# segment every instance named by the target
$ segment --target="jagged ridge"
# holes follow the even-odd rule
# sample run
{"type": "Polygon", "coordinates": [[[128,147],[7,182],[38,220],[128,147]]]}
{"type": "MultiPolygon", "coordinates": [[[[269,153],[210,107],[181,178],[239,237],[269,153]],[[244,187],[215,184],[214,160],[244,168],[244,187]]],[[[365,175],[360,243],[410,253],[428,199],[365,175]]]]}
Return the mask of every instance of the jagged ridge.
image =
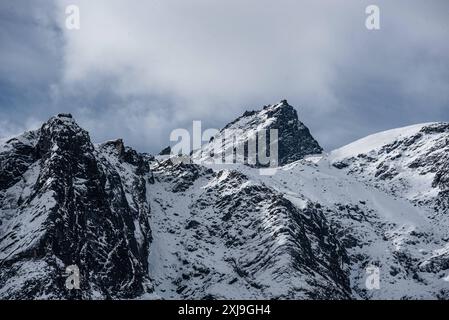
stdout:
{"type": "MultiPolygon", "coordinates": [[[[248,158],[248,139],[251,137],[257,137],[262,130],[266,130],[266,137],[269,142],[271,129],[278,130],[278,164],[283,165],[288,164],[301,159],[308,155],[317,154],[321,154],[323,150],[310,133],[309,129],[299,120],[297,112],[285,99],[276,104],[265,106],[262,110],[256,111],[247,111],[240,117],[226,125],[210,142],[194,153],[193,157],[204,162],[208,161],[208,157],[212,154],[220,153],[224,154],[235,151],[239,146],[243,146],[245,151],[244,158],[248,158]],[[227,141],[225,132],[231,136],[235,136],[236,141],[227,141]],[[223,147],[217,145],[217,141],[224,141],[223,147]]],[[[258,148],[257,153],[262,152],[258,148]]],[[[261,165],[257,162],[257,166],[261,165]]]]}
{"type": "Polygon", "coordinates": [[[134,151],[119,140],[93,145],[87,132],[80,128],[68,113],[53,117],[38,130],[11,139],[0,144],[0,298],[96,299],[111,298],[255,298],[314,299],[387,298],[392,299],[429,298],[448,299],[448,276],[447,214],[448,158],[448,124],[432,124],[397,130],[398,135],[382,135],[326,155],[297,117],[296,111],[284,101],[257,111],[248,112],[228,125],[226,129],[256,132],[262,128],[277,128],[279,132],[281,166],[273,177],[260,176],[258,170],[244,165],[201,165],[174,163],[165,155],[154,157],[134,151]],[[68,291],[64,285],[64,268],[75,263],[81,268],[82,291],[68,291]],[[371,264],[381,267],[382,287],[380,291],[368,291],[364,285],[365,267],[371,264]],[[422,178],[426,183],[412,184],[422,178]]]}
{"type": "Polygon", "coordinates": [[[2,154],[2,158],[13,165],[1,166],[0,177],[11,177],[10,182],[2,184],[0,200],[2,211],[2,220],[0,244],[1,257],[0,280],[1,296],[8,298],[104,298],[133,297],[144,291],[150,231],[148,221],[149,206],[142,194],[147,194],[145,181],[148,168],[141,156],[131,150],[118,150],[115,160],[107,143],[96,150],[90,140],[88,133],[80,128],[69,115],[63,114],[52,118],[38,130],[7,142],[9,146],[2,154]],[[65,287],[64,267],[75,264],[80,268],[82,278],[80,291],[68,291],[65,287]],[[124,186],[122,170],[126,172],[129,185],[124,186]],[[34,269],[35,276],[25,277],[29,269],[34,269]],[[18,160],[22,166],[14,165],[18,160]],[[23,181],[11,187],[16,181],[23,181]],[[135,236],[138,230],[140,239],[135,236]]]}

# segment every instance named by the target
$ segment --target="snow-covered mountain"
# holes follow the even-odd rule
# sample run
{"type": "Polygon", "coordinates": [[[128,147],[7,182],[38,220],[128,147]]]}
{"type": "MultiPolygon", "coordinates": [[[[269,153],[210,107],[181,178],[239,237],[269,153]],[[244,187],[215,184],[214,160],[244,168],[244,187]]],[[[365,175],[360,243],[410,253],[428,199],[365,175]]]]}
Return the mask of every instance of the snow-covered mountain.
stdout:
{"type": "MultiPolygon", "coordinates": [[[[93,146],[87,132],[81,129],[69,114],[53,117],[38,130],[0,142],[0,299],[33,298],[100,299],[104,298],[169,299],[191,298],[228,299],[280,298],[285,299],[449,299],[448,191],[448,158],[449,124],[435,123],[398,129],[370,136],[326,155],[299,118],[296,111],[285,100],[257,111],[248,112],[225,127],[214,139],[220,139],[225,129],[256,134],[263,129],[278,129],[280,166],[273,176],[260,175],[259,168],[242,164],[192,164],[173,162],[167,153],[154,157],[134,151],[119,140],[93,146]],[[81,290],[68,290],[65,286],[65,266],[76,264],[81,270],[81,290]],[[380,289],[366,287],[366,269],[371,266],[379,267],[380,289]]],[[[200,150],[207,154],[212,150],[209,142],[200,150]]],[[[198,159],[198,149],[191,157],[198,159]]],[[[232,146],[223,145],[223,151],[232,146]]]]}
{"type": "Polygon", "coordinates": [[[324,209],[311,203],[304,207],[298,206],[280,192],[251,176],[254,170],[243,166],[239,168],[210,170],[193,164],[172,164],[169,159],[152,166],[155,182],[150,188],[152,214],[150,221],[153,232],[153,241],[150,247],[150,272],[154,280],[156,294],[164,298],[323,298],[350,298],[349,276],[346,266],[348,260],[344,247],[326,219],[324,209]]]}
{"type": "Polygon", "coordinates": [[[149,169],[145,158],[129,148],[125,148],[121,141],[109,142],[96,147],[91,143],[88,133],[80,128],[70,115],[60,115],[52,118],[38,130],[6,141],[1,147],[0,164],[0,297],[5,298],[108,298],[133,297],[142,292],[147,281],[148,247],[151,236],[148,218],[150,210],[146,194],[146,186],[150,178],[149,169]],[[84,279],[80,290],[68,291],[65,287],[64,267],[77,264],[84,279]]]}
{"type": "MultiPolygon", "coordinates": [[[[277,130],[277,139],[273,137],[277,144],[277,164],[282,165],[287,164],[300,159],[307,155],[316,154],[321,154],[323,150],[310,133],[309,129],[299,120],[297,112],[293,107],[288,104],[287,100],[283,100],[276,104],[264,106],[262,110],[254,111],[247,111],[240,117],[225,126],[219,133],[212,137],[209,142],[202,146],[201,150],[195,150],[192,159],[199,160],[202,164],[206,162],[217,153],[225,155],[232,154],[237,157],[236,153],[239,148],[244,151],[242,161],[236,161],[243,163],[248,163],[248,155],[252,156],[248,151],[249,140],[253,140],[255,143],[254,147],[257,155],[263,152],[256,141],[263,133],[267,143],[266,150],[269,154],[270,136],[270,130],[277,130]]],[[[258,158],[253,160],[257,166],[261,166],[258,158]]]]}
{"type": "Polygon", "coordinates": [[[449,226],[449,169],[449,123],[425,123],[387,131],[369,136],[332,152],[330,156],[332,164],[337,168],[342,169],[359,180],[396,196],[406,199],[419,206],[429,209],[427,217],[437,220],[440,225],[443,220],[445,226],[449,226]]]}

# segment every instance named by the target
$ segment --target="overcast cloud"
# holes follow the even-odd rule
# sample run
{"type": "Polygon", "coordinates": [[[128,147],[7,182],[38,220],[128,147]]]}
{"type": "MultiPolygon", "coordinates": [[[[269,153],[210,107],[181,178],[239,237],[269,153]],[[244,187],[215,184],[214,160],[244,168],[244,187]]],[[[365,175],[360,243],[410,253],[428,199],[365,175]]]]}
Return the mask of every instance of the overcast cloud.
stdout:
{"type": "Polygon", "coordinates": [[[287,0],[272,1],[264,0],[105,0],[33,1],[17,0],[0,2],[0,137],[35,127],[57,112],[71,112],[96,142],[123,137],[126,143],[143,151],[156,152],[167,145],[171,129],[182,127],[189,128],[193,120],[202,120],[204,127],[221,127],[248,109],[256,109],[285,98],[298,109],[301,118],[327,151],[377,131],[427,121],[449,121],[449,1],[435,1],[287,0]],[[371,32],[365,28],[365,7],[370,4],[379,5],[381,12],[381,30],[371,32]],[[66,30],[65,25],[65,7],[69,4],[79,5],[81,12],[81,30],[66,30]]]}

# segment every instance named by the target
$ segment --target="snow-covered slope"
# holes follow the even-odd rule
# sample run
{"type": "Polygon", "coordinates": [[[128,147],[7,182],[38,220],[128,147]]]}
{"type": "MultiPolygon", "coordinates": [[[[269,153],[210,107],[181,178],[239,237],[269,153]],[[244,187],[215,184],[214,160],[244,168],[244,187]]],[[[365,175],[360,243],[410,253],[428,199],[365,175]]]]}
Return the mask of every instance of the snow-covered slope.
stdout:
{"type": "Polygon", "coordinates": [[[431,123],[427,123],[425,124],[420,124],[399,128],[389,130],[378,133],[365,137],[331,152],[332,158],[335,161],[341,160],[357,156],[360,154],[364,154],[378,150],[387,145],[414,135],[420,132],[422,128],[433,124],[431,123]]]}
{"type": "MultiPolygon", "coordinates": [[[[0,298],[100,299],[107,298],[180,299],[185,298],[280,299],[449,299],[449,249],[446,220],[448,204],[448,123],[433,123],[393,130],[368,137],[326,155],[297,117],[293,108],[284,101],[244,115],[225,127],[255,134],[264,128],[279,128],[281,165],[273,176],[262,176],[256,167],[239,164],[189,164],[173,162],[169,155],[153,157],[134,151],[119,140],[93,145],[87,132],[80,128],[69,114],[53,117],[38,130],[0,142],[0,298]],[[65,267],[73,264],[80,267],[82,291],[70,291],[65,288],[65,267]],[[380,289],[371,291],[365,284],[368,266],[377,266],[380,271],[380,289]]],[[[203,150],[210,152],[208,143],[203,150]]]]}
{"type": "MultiPolygon", "coordinates": [[[[232,299],[311,298],[346,299],[350,297],[348,262],[344,248],[330,227],[322,209],[313,206],[299,207],[274,189],[255,179],[251,179],[238,168],[211,170],[196,165],[172,164],[169,159],[153,166],[155,182],[149,189],[152,211],[151,224],[154,238],[150,250],[150,275],[154,282],[156,293],[163,298],[225,298],[232,299]]],[[[247,173],[258,170],[250,169],[247,173]]]]}
{"type": "MultiPolygon", "coordinates": [[[[243,158],[246,160],[236,161],[248,163],[248,141],[253,140],[254,142],[264,134],[268,141],[271,134],[270,130],[277,130],[277,140],[273,137],[271,141],[277,141],[278,147],[278,164],[283,165],[303,158],[304,156],[312,154],[320,154],[323,150],[318,143],[312,136],[309,130],[299,119],[296,110],[285,100],[276,104],[264,106],[262,110],[254,111],[247,111],[240,117],[226,125],[218,134],[211,138],[210,142],[204,145],[201,149],[194,152],[193,159],[200,163],[211,162],[210,156],[217,158],[217,154],[224,157],[230,154],[236,156],[237,150],[244,150],[243,158]]],[[[260,159],[253,159],[258,166],[261,162],[264,164],[260,159]]],[[[258,155],[262,154],[261,148],[258,147],[258,155]]],[[[265,150],[269,150],[268,142],[265,150]]]]}
{"type": "Polygon", "coordinates": [[[334,166],[345,171],[358,179],[394,195],[407,199],[415,204],[429,208],[429,217],[445,221],[445,227],[449,226],[449,123],[428,123],[388,131],[376,134],[360,140],[334,151],[329,155],[334,166]]]}
{"type": "MultiPolygon", "coordinates": [[[[352,298],[385,299],[414,299],[421,298],[432,299],[448,297],[448,282],[444,279],[448,276],[447,243],[443,230],[435,226],[434,220],[428,219],[426,210],[412,205],[409,201],[395,197],[356,180],[344,172],[332,167],[328,157],[324,155],[320,157],[312,157],[281,167],[274,176],[261,176],[255,169],[237,165],[232,169],[244,174],[253,183],[268,186],[300,210],[308,211],[313,208],[323,213],[323,223],[329,226],[344,250],[340,252],[342,269],[346,271],[350,284],[352,298]],[[367,268],[372,265],[380,267],[381,290],[368,290],[365,284],[367,268]],[[432,268],[425,267],[432,264],[432,268]]],[[[225,169],[230,170],[229,165],[211,166],[215,171],[225,169]]]]}
{"type": "Polygon", "coordinates": [[[317,164],[304,161],[285,167],[267,182],[288,198],[301,199],[325,209],[327,222],[335,228],[339,240],[343,242],[349,258],[350,281],[354,297],[392,299],[411,298],[434,298],[447,295],[447,283],[440,278],[448,273],[445,267],[435,268],[434,273],[430,275],[420,269],[421,264],[427,263],[435,253],[445,247],[444,235],[438,228],[434,228],[434,222],[427,219],[426,212],[407,202],[363,184],[331,167],[327,158],[323,157],[317,164]],[[370,264],[380,267],[381,290],[367,290],[365,285],[366,269],[370,264]]]}

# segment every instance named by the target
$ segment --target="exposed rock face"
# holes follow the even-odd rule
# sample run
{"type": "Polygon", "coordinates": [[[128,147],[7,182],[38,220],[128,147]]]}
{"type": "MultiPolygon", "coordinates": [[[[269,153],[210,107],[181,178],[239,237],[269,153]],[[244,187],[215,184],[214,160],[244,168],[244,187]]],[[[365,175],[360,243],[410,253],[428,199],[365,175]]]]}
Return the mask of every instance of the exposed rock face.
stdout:
{"type": "Polygon", "coordinates": [[[162,150],[161,151],[159,154],[160,155],[170,155],[171,153],[171,147],[169,146],[167,147],[162,150]]]}
{"type": "Polygon", "coordinates": [[[277,129],[279,138],[279,164],[284,165],[301,159],[305,156],[315,154],[321,154],[323,150],[316,140],[314,139],[309,130],[298,118],[297,112],[293,107],[289,105],[287,101],[283,100],[279,104],[265,107],[264,110],[268,119],[273,119],[270,125],[267,126],[267,129],[277,129]]]}
{"type": "MultiPolygon", "coordinates": [[[[399,129],[369,137],[326,155],[308,130],[298,119],[296,111],[285,101],[258,111],[247,112],[224,129],[256,134],[263,129],[279,129],[280,166],[273,177],[260,175],[257,168],[241,164],[226,165],[190,164],[173,161],[166,155],[154,157],[126,147],[121,139],[93,146],[87,132],[78,126],[70,114],[61,114],[52,118],[39,129],[8,140],[0,140],[0,299],[88,299],[147,298],[182,299],[186,298],[281,299],[448,299],[449,239],[448,199],[449,189],[449,125],[442,123],[428,124],[399,129]],[[65,268],[77,264],[81,274],[81,290],[67,290],[65,268]],[[380,290],[370,290],[365,286],[366,270],[370,265],[380,269],[380,290]]],[[[202,149],[209,153],[212,141],[202,149]]]]}
{"type": "Polygon", "coordinates": [[[430,123],[392,130],[373,135],[335,151],[331,154],[333,165],[338,168],[343,169],[358,179],[388,192],[407,199],[418,205],[433,206],[433,216],[444,216],[444,220],[449,223],[449,123],[430,123]],[[360,149],[362,145],[371,146],[360,149]]]}
{"type": "Polygon", "coordinates": [[[8,166],[1,166],[1,177],[10,175],[14,178],[2,186],[0,201],[2,210],[1,243],[1,274],[0,287],[3,298],[107,298],[132,297],[144,291],[143,285],[147,276],[147,261],[150,232],[148,221],[149,207],[146,201],[146,178],[149,168],[138,154],[117,143],[112,147],[107,144],[96,150],[90,141],[88,133],[80,128],[69,115],[60,115],[51,119],[37,131],[18,138],[27,144],[11,141],[7,152],[2,152],[2,158],[21,159],[20,172],[10,171],[8,166]],[[78,265],[81,275],[81,291],[68,291],[65,287],[65,266],[78,265]],[[126,175],[128,186],[121,178],[126,175]],[[27,273],[35,276],[28,278],[27,273]],[[16,281],[20,286],[12,285],[16,281]],[[8,189],[18,179],[17,183],[8,189]]]}
{"type": "Polygon", "coordinates": [[[158,253],[163,252],[162,257],[155,254],[150,258],[166,261],[170,269],[158,266],[153,269],[157,294],[165,298],[193,298],[197,299],[212,298],[217,299],[250,298],[316,299],[349,298],[351,294],[348,267],[349,261],[344,248],[329,225],[322,208],[311,206],[298,208],[281,194],[266,186],[253,181],[240,172],[232,170],[210,171],[195,165],[171,165],[170,159],[153,167],[156,183],[151,186],[153,216],[151,221],[155,236],[150,250],[158,253]]]}
{"type": "Polygon", "coordinates": [[[0,190],[6,189],[17,183],[28,168],[38,157],[37,153],[35,151],[33,144],[37,138],[36,132],[28,132],[19,137],[13,138],[7,141],[4,146],[0,146],[0,190]]]}
{"type": "MultiPolygon", "coordinates": [[[[195,158],[206,157],[211,154],[221,152],[224,154],[233,148],[235,152],[239,145],[243,145],[245,149],[245,160],[248,156],[248,138],[260,135],[262,130],[265,130],[267,139],[269,142],[271,129],[278,130],[278,164],[283,165],[291,163],[301,159],[308,155],[317,154],[321,154],[323,150],[310,133],[309,129],[298,119],[297,111],[284,100],[277,104],[265,106],[262,110],[256,111],[247,111],[241,116],[224,127],[217,136],[213,137],[212,141],[204,146],[201,151],[201,156],[196,151],[195,158]],[[226,134],[237,137],[235,143],[227,141],[226,134]],[[217,141],[225,141],[221,150],[217,150],[217,141]]],[[[260,154],[260,148],[257,148],[260,154]]],[[[259,166],[261,164],[255,163],[259,166]]]]}

